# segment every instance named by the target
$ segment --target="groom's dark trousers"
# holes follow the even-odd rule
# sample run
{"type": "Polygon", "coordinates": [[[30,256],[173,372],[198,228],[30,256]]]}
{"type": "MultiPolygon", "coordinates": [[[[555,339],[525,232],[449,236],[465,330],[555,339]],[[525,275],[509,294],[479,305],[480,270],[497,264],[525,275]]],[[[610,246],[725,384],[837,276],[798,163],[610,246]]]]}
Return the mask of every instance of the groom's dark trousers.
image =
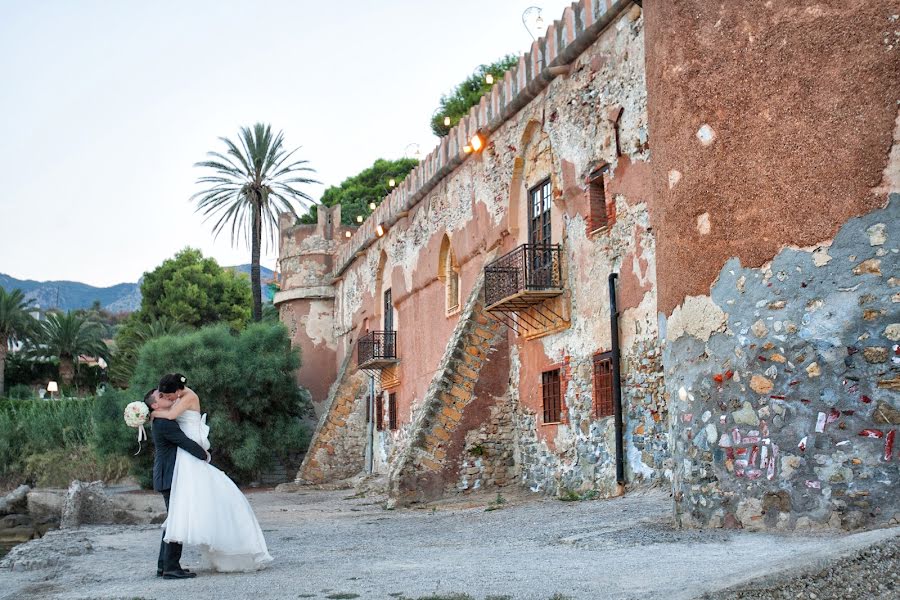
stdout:
{"type": "MultiPolygon", "coordinates": [[[[172,481],[178,448],[181,448],[201,460],[206,461],[207,457],[206,451],[198,444],[185,435],[175,421],[157,418],[152,422],[152,437],[155,448],[153,475],[154,490],[161,492],[168,512],[172,481]]],[[[158,561],[158,569],[167,572],[177,571],[181,569],[180,562],[182,551],[182,545],[178,543],[166,543],[163,538],[161,543],[158,561]]],[[[165,538],[165,530],[162,537],[165,538]]]]}

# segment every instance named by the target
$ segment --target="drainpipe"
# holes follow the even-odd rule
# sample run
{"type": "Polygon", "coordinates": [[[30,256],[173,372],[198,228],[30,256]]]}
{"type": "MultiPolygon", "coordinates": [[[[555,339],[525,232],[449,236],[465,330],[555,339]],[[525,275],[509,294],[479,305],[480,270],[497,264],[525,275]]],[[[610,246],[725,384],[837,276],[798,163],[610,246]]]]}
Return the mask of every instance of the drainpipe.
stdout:
{"type": "Polygon", "coordinates": [[[374,454],[374,424],[375,420],[374,409],[374,391],[375,387],[374,382],[374,375],[370,375],[369,392],[367,401],[369,405],[367,413],[369,417],[367,425],[365,461],[367,474],[373,474],[374,454]]]}
{"type": "Polygon", "coordinates": [[[618,314],[616,298],[616,282],[618,277],[618,273],[610,273],[608,278],[610,307],[610,316],[611,336],[614,412],[616,455],[616,470],[617,490],[619,494],[624,493],[625,483],[623,440],[623,421],[621,393],[619,334],[618,314]]]}

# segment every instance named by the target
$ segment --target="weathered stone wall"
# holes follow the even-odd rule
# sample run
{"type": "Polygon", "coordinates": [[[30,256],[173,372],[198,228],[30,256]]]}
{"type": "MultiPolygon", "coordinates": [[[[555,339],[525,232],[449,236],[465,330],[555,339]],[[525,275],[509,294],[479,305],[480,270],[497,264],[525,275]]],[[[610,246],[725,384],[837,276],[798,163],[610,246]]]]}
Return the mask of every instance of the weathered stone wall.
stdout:
{"type": "MultiPolygon", "coordinates": [[[[398,402],[399,429],[375,434],[375,471],[389,472],[397,499],[426,499],[446,490],[504,484],[511,477],[533,489],[556,494],[568,490],[616,492],[612,417],[596,418],[591,365],[595,353],[610,350],[608,274],[619,272],[627,469],[629,484],[665,479],[666,402],[661,393],[655,282],[655,235],[652,230],[646,102],[643,63],[644,41],[641,9],[627,2],[603,3],[582,2],[572,7],[548,37],[551,41],[560,29],[581,39],[564,72],[545,73],[527,90],[516,83],[522,99],[511,119],[491,120],[477,111],[378,208],[349,241],[336,249],[334,326],[338,359],[352,356],[357,333],[382,328],[382,294],[392,290],[400,361],[390,374],[398,402]],[[553,189],[551,242],[562,244],[566,293],[549,304],[562,317],[544,331],[503,330],[496,341],[463,359],[485,361],[467,375],[446,368],[446,362],[466,328],[465,312],[446,314],[439,258],[447,240],[459,265],[461,297],[471,299],[486,263],[528,241],[528,189],[548,178],[553,189]],[[564,421],[559,424],[542,423],[540,384],[542,370],[564,365],[564,421]],[[455,162],[445,154],[469,125],[491,123],[486,150],[455,162]],[[605,164],[608,170],[605,180],[606,226],[590,215],[589,176],[605,164]],[[445,417],[459,420],[441,428],[449,438],[425,439],[434,423],[433,408],[443,402],[454,402],[445,417]],[[436,396],[435,382],[468,389],[468,399],[436,396]],[[387,235],[376,239],[372,230],[376,222],[388,225],[387,235]]],[[[530,56],[552,63],[555,50],[543,40],[530,56]]],[[[508,94],[513,72],[497,94],[508,94]]],[[[486,342],[484,338],[472,342],[474,349],[486,342]]],[[[518,73],[536,73],[522,65],[518,73]]]]}
{"type": "Polygon", "coordinates": [[[893,445],[900,420],[900,319],[898,285],[900,281],[900,195],[894,194],[889,207],[847,222],[833,240],[809,249],[785,249],[760,269],[742,267],[737,258],[727,262],[720,273],[710,298],[696,297],[697,309],[677,309],[668,323],[667,386],[673,395],[677,509],[684,523],[699,526],[739,525],[754,528],[863,527],[900,520],[900,455],[893,445]],[[682,336],[683,329],[697,323],[698,309],[708,315],[696,329],[682,336]]]}
{"type": "Polygon", "coordinates": [[[652,222],[658,237],[659,309],[666,341],[663,359],[672,430],[672,462],[677,514],[685,525],[795,528],[873,526],[891,521],[897,512],[898,461],[892,447],[898,398],[896,388],[896,336],[897,200],[888,205],[888,193],[900,191],[899,106],[900,45],[894,31],[900,17],[888,1],[715,4],[688,0],[680,2],[646,2],[647,70],[655,210],[652,222]]]}
{"type": "Polygon", "coordinates": [[[341,238],[348,229],[340,225],[340,206],[319,209],[317,225],[297,225],[290,214],[281,214],[279,249],[279,269],[281,273],[281,291],[276,294],[274,301],[279,310],[280,319],[288,328],[293,346],[301,350],[301,367],[296,374],[298,384],[309,389],[316,415],[321,416],[330,385],[334,380],[338,363],[336,338],[334,328],[334,291],[332,284],[333,257],[341,238]]]}

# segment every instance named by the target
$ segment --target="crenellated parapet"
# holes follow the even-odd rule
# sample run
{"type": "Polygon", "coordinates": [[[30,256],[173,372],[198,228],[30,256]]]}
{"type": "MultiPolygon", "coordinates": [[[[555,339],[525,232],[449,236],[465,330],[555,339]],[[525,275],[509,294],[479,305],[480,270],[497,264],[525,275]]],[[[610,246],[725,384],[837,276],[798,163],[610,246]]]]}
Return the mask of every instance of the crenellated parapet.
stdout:
{"type": "Polygon", "coordinates": [[[379,206],[356,231],[346,244],[341,246],[335,253],[334,274],[338,278],[378,237],[375,229],[380,225],[389,228],[402,218],[443,179],[463,163],[469,155],[463,149],[477,132],[489,135],[541,93],[557,76],[567,74],[570,64],[598,39],[599,35],[623,9],[633,4],[630,0],[581,0],[566,8],[561,18],[549,26],[544,36],[534,42],[529,52],[520,57],[518,65],[504,74],[503,80],[497,83],[441,141],[379,206]]]}

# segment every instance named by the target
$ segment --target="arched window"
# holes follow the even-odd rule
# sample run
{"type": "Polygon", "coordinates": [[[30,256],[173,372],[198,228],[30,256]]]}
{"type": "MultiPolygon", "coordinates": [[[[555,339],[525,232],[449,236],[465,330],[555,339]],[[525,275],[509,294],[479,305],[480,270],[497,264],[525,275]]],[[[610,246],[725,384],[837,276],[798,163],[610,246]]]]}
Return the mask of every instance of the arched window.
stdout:
{"type": "Polygon", "coordinates": [[[444,284],[445,289],[446,311],[448,315],[454,313],[460,309],[459,267],[457,263],[451,246],[449,237],[445,234],[443,239],[439,258],[438,277],[444,284]]]}

